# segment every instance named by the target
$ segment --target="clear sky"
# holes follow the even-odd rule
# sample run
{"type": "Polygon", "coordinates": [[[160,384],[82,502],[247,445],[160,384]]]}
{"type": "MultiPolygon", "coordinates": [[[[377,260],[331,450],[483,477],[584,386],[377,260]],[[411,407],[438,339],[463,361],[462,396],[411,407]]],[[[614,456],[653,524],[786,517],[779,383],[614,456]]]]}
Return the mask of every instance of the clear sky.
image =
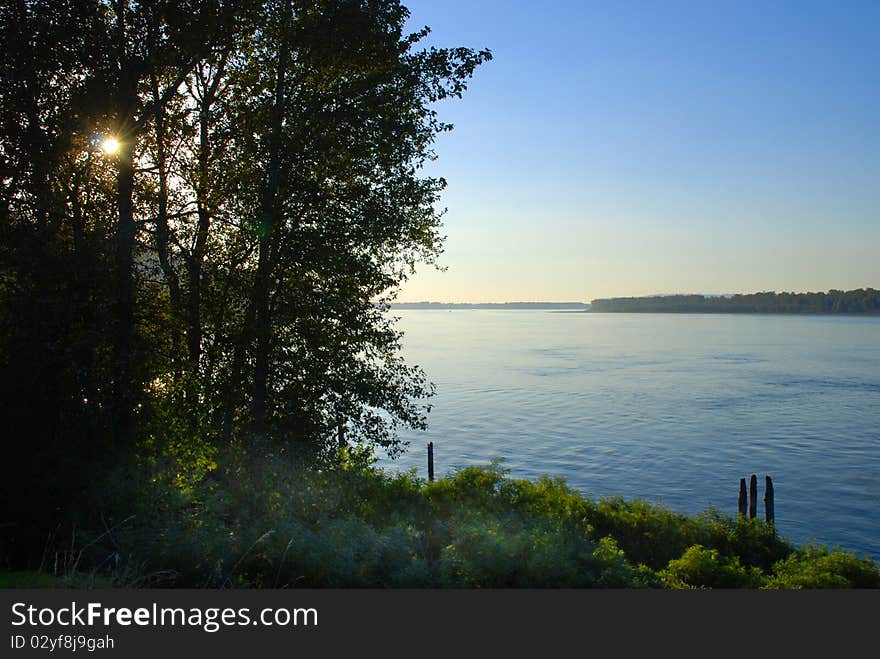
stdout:
{"type": "Polygon", "coordinates": [[[412,13],[412,27],[431,26],[430,45],[489,47],[495,57],[477,72],[464,99],[439,104],[440,117],[455,124],[455,131],[440,137],[431,174],[444,176],[450,183],[443,199],[447,240],[442,274],[424,265],[402,291],[400,301],[588,301],[596,297],[684,292],[714,293],[880,287],[880,2],[788,2],[520,0],[403,0],[412,13]]]}

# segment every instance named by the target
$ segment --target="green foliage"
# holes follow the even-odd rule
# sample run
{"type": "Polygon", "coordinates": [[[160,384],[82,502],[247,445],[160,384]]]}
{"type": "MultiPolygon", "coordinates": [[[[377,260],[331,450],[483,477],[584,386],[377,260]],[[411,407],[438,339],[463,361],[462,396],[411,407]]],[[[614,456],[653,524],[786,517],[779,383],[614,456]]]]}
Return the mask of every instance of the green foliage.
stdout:
{"type": "Polygon", "coordinates": [[[612,536],[631,560],[655,570],[661,570],[673,560],[682,556],[688,548],[697,545],[718,551],[721,556],[738,558],[745,566],[756,567],[766,571],[792,551],[791,545],[777,536],[774,529],[756,519],[725,517],[712,509],[698,516],[689,516],[671,511],[664,507],[637,500],[627,501],[619,497],[600,501],[589,514],[590,522],[597,533],[612,536]]]}
{"type": "Polygon", "coordinates": [[[854,588],[880,588],[880,566],[866,558],[859,558],[853,553],[840,550],[829,551],[826,547],[807,546],[796,551],[774,566],[774,574],[768,579],[766,587],[780,589],[854,588]]]}
{"type": "Polygon", "coordinates": [[[755,567],[749,568],[741,565],[738,557],[725,558],[715,549],[707,549],[700,545],[694,545],[686,550],[681,558],[670,561],[667,567],[659,572],[660,580],[670,588],[755,588],[764,584],[764,576],[761,570],[755,567]]]}
{"type": "Polygon", "coordinates": [[[756,518],[750,519],[740,516],[735,518],[720,515],[717,511],[711,510],[695,518],[699,528],[698,541],[704,546],[716,549],[724,556],[738,558],[744,565],[757,567],[768,573],[774,564],[791,554],[792,545],[778,536],[775,529],[756,518]]]}
{"type": "Polygon", "coordinates": [[[550,587],[568,585],[581,585],[588,576],[579,569],[581,554],[586,552],[587,557],[592,547],[587,539],[578,542],[560,532],[552,520],[526,520],[513,513],[506,516],[490,515],[461,511],[448,521],[444,547],[441,552],[439,567],[443,582],[456,585],[483,587],[550,587]]]}
{"type": "Polygon", "coordinates": [[[543,478],[534,481],[510,478],[498,464],[466,468],[429,484],[412,473],[390,474],[369,466],[351,463],[304,466],[301,460],[267,441],[225,449],[217,454],[217,468],[183,489],[174,478],[157,478],[153,466],[141,464],[120,470],[102,485],[116,508],[100,526],[110,532],[81,533],[74,552],[79,569],[123,585],[160,585],[230,587],[452,587],[456,588],[559,587],[637,588],[737,588],[870,587],[877,584],[878,567],[870,561],[847,554],[809,548],[795,550],[759,521],[733,520],[711,512],[693,518],[644,503],[618,499],[590,502],[559,479],[543,478]]]}
{"type": "MultiPolygon", "coordinates": [[[[393,454],[402,449],[399,428],[424,428],[433,386],[419,367],[406,364],[399,354],[401,334],[385,310],[419,263],[433,264],[442,250],[440,195],[446,182],[425,172],[438,135],[452,128],[439,119],[437,101],[461,97],[477,67],[492,58],[488,50],[424,47],[427,28],[408,35],[409,10],[398,0],[241,0],[218,2],[128,2],[23,0],[0,8],[0,40],[11,48],[1,62],[0,142],[0,411],[7,437],[0,445],[0,520],[12,537],[0,547],[0,566],[35,569],[46,552],[67,551],[61,540],[89,527],[101,532],[107,503],[126,473],[133,486],[118,499],[150,513],[180,497],[197,510],[213,497],[237,497],[231,474],[260,473],[266,440],[300,460],[300,467],[339,462],[364,466],[377,445],[393,454]],[[223,452],[236,454],[223,477],[216,473],[223,452]],[[102,138],[112,135],[120,147],[112,154],[101,151],[102,138]]],[[[277,511],[286,480],[280,476],[267,501],[277,511]]]]}
{"type": "MultiPolygon", "coordinates": [[[[181,413],[187,408],[183,402],[185,384],[168,380],[155,388],[161,389],[147,400],[142,411],[141,432],[143,436],[137,448],[138,459],[148,465],[155,478],[170,478],[175,486],[184,494],[191,493],[196,484],[217,467],[217,454],[216,433],[211,433],[210,426],[205,419],[199,418],[200,407],[187,413],[181,413]]],[[[193,386],[185,387],[191,395],[197,389],[193,386]]]]}
{"type": "Polygon", "coordinates": [[[697,520],[639,500],[627,501],[619,497],[600,501],[591,514],[591,522],[597,534],[612,536],[631,560],[644,564],[655,570],[662,568],[671,560],[680,556],[686,548],[698,542],[700,526],[697,520]]]}
{"type": "Polygon", "coordinates": [[[0,589],[7,589],[11,588],[20,589],[70,588],[75,589],[107,588],[113,584],[104,577],[86,574],[77,574],[69,578],[57,577],[45,572],[20,572],[0,572],[0,589]]]}
{"type": "Polygon", "coordinates": [[[42,572],[0,572],[0,588],[52,588],[56,586],[57,580],[50,574],[42,572]]]}

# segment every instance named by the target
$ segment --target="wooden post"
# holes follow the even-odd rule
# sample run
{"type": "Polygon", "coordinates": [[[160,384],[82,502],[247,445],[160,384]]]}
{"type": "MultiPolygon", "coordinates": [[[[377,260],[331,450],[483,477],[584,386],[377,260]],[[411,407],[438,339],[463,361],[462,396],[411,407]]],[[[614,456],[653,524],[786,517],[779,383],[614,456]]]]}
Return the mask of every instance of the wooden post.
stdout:
{"type": "Polygon", "coordinates": [[[747,492],[746,479],[741,477],[740,481],[740,485],[738,505],[738,510],[739,514],[745,517],[748,511],[747,496],[747,492]]]}
{"type": "Polygon", "coordinates": [[[768,525],[774,525],[775,519],[774,487],[771,478],[768,474],[765,478],[765,496],[764,500],[765,504],[765,520],[768,525]]]}
{"type": "Polygon", "coordinates": [[[434,482],[434,461],[433,446],[433,442],[429,442],[427,446],[428,450],[428,476],[429,482],[434,482]]]}
{"type": "Polygon", "coordinates": [[[753,474],[750,479],[749,504],[749,518],[752,519],[756,518],[757,512],[757,476],[753,474]]]}

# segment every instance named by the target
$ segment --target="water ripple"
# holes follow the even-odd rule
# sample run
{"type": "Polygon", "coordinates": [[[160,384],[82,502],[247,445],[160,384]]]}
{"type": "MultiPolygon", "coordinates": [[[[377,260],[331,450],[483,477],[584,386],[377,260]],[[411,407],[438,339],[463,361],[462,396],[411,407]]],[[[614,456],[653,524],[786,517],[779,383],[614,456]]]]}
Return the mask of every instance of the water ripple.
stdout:
{"type": "Polygon", "coordinates": [[[513,476],[535,477],[545,473],[565,477],[569,484],[592,496],[620,495],[664,502],[674,509],[694,513],[712,506],[735,514],[739,479],[752,473],[774,476],[778,526],[782,534],[798,542],[814,541],[842,546],[880,559],[880,426],[877,422],[880,363],[880,318],[859,320],[788,317],[780,320],[749,316],[717,316],[549,314],[535,311],[435,315],[429,311],[401,310],[405,358],[423,366],[438,388],[427,434],[407,434],[412,450],[394,463],[393,468],[424,470],[424,442],[434,441],[438,472],[504,457],[513,476]]]}

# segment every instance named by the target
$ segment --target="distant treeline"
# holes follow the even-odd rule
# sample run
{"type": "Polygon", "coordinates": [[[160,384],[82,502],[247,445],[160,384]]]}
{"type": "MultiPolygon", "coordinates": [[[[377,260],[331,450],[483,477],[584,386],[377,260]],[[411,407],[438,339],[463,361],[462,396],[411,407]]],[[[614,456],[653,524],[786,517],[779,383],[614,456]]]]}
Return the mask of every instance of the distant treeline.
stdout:
{"type": "Polygon", "coordinates": [[[826,292],[788,293],[765,292],[727,296],[679,295],[601,299],[592,300],[591,312],[726,313],[781,313],[804,314],[880,314],[880,291],[871,288],[846,291],[832,290],[826,292]]]}
{"type": "Polygon", "coordinates": [[[390,308],[399,309],[505,309],[509,310],[530,309],[559,309],[586,310],[591,305],[581,302],[517,302],[495,303],[445,303],[424,301],[411,303],[393,303],[390,308]]]}

